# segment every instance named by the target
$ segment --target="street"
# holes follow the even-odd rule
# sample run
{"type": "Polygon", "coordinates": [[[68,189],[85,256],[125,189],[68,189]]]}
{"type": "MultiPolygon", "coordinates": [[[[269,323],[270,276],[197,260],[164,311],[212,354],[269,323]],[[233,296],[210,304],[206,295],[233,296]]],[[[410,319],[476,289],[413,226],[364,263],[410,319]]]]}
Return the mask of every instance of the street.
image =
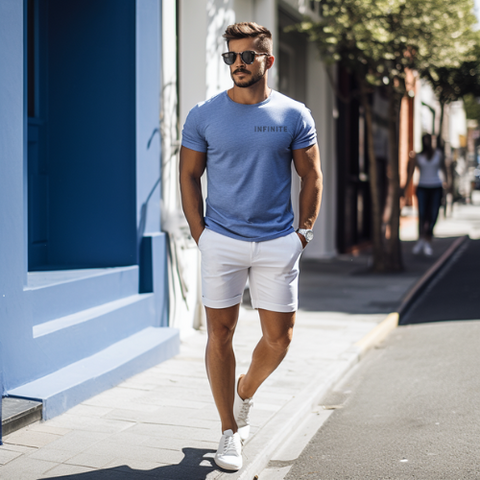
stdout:
{"type": "MultiPolygon", "coordinates": [[[[332,412],[296,460],[282,463],[282,453],[276,457],[260,479],[284,478],[288,480],[312,479],[319,480],[376,479],[467,480],[480,478],[480,450],[478,444],[480,433],[480,365],[478,361],[478,348],[480,335],[480,311],[478,289],[478,265],[480,241],[468,240],[414,303],[406,314],[406,322],[412,324],[395,329],[386,340],[369,353],[351,373],[324,398],[313,414],[322,415],[322,409],[332,412]],[[471,319],[471,321],[456,321],[455,312],[459,319],[471,319]]],[[[302,436],[297,432],[297,440],[302,436]]]]}
{"type": "Polygon", "coordinates": [[[480,432],[479,408],[480,396],[479,364],[477,360],[480,326],[478,322],[468,322],[427,324],[397,328],[380,348],[374,350],[342,384],[323,401],[324,405],[335,405],[339,407],[314,437],[293,466],[285,479],[343,479],[404,479],[461,480],[480,478],[480,459],[478,443],[480,432]]]}

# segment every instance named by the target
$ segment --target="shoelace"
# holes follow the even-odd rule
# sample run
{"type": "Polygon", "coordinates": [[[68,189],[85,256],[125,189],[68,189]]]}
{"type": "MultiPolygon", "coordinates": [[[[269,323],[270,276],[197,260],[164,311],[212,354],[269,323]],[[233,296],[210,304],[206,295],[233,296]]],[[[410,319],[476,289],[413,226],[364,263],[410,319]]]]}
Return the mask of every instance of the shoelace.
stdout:
{"type": "Polygon", "coordinates": [[[237,450],[234,439],[234,438],[233,434],[232,436],[225,436],[224,444],[223,449],[223,454],[226,455],[231,455],[238,456],[239,452],[237,450]]]}
{"type": "Polygon", "coordinates": [[[252,406],[253,408],[253,402],[252,400],[242,401],[242,406],[239,415],[239,419],[247,424],[249,423],[249,413],[252,406]]]}

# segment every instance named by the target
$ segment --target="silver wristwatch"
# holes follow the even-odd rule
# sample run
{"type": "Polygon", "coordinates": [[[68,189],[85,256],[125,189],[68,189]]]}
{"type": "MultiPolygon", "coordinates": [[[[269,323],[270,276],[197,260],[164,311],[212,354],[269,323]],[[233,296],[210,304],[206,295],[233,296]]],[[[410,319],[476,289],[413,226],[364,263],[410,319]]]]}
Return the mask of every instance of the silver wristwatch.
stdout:
{"type": "Polygon", "coordinates": [[[304,236],[305,239],[308,244],[314,237],[314,233],[313,230],[309,229],[297,229],[297,232],[303,236],[304,236]]]}

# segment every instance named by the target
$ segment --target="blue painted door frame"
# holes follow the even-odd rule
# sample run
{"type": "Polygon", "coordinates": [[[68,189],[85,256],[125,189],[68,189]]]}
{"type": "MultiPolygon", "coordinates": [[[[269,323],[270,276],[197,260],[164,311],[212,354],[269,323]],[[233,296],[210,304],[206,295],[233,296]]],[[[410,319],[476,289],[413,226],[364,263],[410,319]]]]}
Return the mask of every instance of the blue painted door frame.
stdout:
{"type": "Polygon", "coordinates": [[[46,147],[47,85],[47,21],[45,3],[38,0],[26,0],[25,5],[26,60],[26,81],[28,128],[27,132],[28,140],[28,254],[29,271],[38,269],[48,264],[48,241],[49,223],[48,218],[49,186],[47,152],[46,147]]]}
{"type": "Polygon", "coordinates": [[[135,0],[26,0],[28,4],[28,35],[27,44],[29,125],[28,129],[29,271],[125,266],[138,264],[136,229],[135,165],[136,161],[135,103],[136,99],[135,62],[135,0]]]}

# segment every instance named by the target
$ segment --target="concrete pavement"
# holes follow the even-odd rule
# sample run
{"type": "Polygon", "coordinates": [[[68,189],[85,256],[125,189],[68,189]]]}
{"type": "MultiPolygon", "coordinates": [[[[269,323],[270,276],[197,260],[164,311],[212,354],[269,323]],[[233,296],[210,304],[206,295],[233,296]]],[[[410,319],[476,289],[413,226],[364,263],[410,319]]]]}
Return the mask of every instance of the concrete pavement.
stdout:
{"type": "MultiPolygon", "coordinates": [[[[346,256],[303,264],[300,285],[300,307],[291,350],[279,369],[266,381],[255,397],[255,407],[252,414],[252,434],[244,449],[244,468],[238,473],[227,473],[217,469],[212,459],[220,437],[220,425],[206,377],[203,358],[206,335],[202,330],[183,340],[180,355],[125,381],[116,387],[86,401],[62,415],[46,422],[37,423],[4,437],[4,446],[0,447],[0,478],[7,480],[33,480],[49,478],[102,479],[224,479],[251,479],[264,468],[277,449],[325,393],[358,362],[364,351],[387,334],[395,324],[388,315],[397,309],[405,295],[453,242],[454,238],[440,238],[434,242],[435,257],[413,257],[410,253],[412,244],[405,243],[406,271],[399,274],[377,275],[368,272],[368,255],[346,256]]],[[[246,371],[253,348],[261,334],[256,312],[244,305],[235,338],[235,347],[239,373],[246,371]]]]}

